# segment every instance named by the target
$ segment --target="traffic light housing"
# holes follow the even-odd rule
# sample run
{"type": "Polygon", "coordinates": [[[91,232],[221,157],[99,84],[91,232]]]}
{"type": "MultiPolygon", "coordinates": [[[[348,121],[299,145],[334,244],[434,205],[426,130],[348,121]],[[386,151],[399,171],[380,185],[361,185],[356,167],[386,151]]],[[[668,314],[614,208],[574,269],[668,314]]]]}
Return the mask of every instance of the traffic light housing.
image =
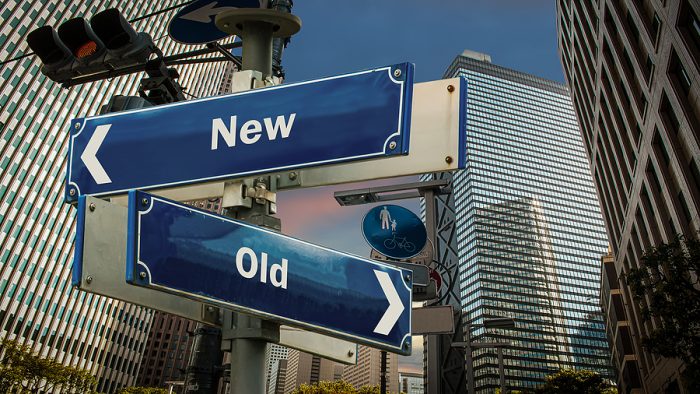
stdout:
{"type": "Polygon", "coordinates": [[[51,79],[61,83],[69,81],[73,78],[105,71],[117,70],[121,68],[145,64],[151,54],[157,51],[152,39],[147,33],[137,33],[117,9],[111,8],[94,15],[89,24],[81,17],[71,19],[60,25],[56,31],[50,26],[43,26],[29,33],[27,40],[29,46],[39,57],[43,63],[42,72],[51,79]]]}
{"type": "Polygon", "coordinates": [[[104,43],[107,51],[104,62],[114,68],[130,66],[146,63],[151,55],[156,49],[152,39],[148,34],[143,32],[137,33],[118,10],[114,8],[110,8],[95,15],[91,20],[90,24],[92,28],[104,43]]]}

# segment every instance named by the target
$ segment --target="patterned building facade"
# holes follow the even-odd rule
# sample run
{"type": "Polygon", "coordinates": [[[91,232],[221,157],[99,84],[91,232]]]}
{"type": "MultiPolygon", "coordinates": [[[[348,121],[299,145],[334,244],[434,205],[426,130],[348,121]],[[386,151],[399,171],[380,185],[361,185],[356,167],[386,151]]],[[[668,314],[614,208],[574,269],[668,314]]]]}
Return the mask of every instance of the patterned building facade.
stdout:
{"type": "Polygon", "coordinates": [[[558,0],[557,5],[558,38],[560,55],[573,100],[611,243],[611,255],[604,260],[602,283],[609,290],[601,300],[606,310],[607,325],[621,392],[676,392],[685,390],[679,377],[683,367],[679,360],[660,357],[645,350],[640,342],[657,326],[657,322],[643,320],[622,277],[632,269],[638,266],[644,250],[674,238],[676,234],[696,235],[700,225],[700,90],[700,3],[696,0],[608,0],[586,1],[558,0]]]}
{"type": "MultiPolygon", "coordinates": [[[[73,117],[94,115],[114,94],[135,95],[141,75],[127,76],[64,89],[41,74],[39,58],[30,56],[0,65],[0,338],[10,338],[27,345],[42,356],[54,358],[61,363],[87,369],[99,378],[99,391],[108,391],[134,383],[152,320],[152,312],[144,308],[76,290],[70,287],[70,274],[75,233],[75,210],[62,202],[69,122],[73,117]]],[[[128,20],[177,4],[174,0],[158,2],[41,0],[21,1],[8,0],[0,5],[0,60],[9,60],[29,52],[25,38],[30,31],[44,25],[58,26],[64,21],[77,16],[89,17],[109,7],[118,7],[128,20]]],[[[179,66],[180,82],[192,96],[216,94],[225,71],[220,62],[179,66]]],[[[166,37],[166,26],[176,9],[135,22],[136,31],[148,31],[166,55],[187,49],[166,37]]]]}
{"type": "MultiPolygon", "coordinates": [[[[531,388],[543,382],[545,376],[561,368],[596,370],[608,378],[613,377],[600,307],[597,302],[600,292],[600,257],[607,249],[607,239],[577,122],[567,88],[560,84],[492,64],[488,55],[464,51],[447,70],[445,77],[461,76],[467,80],[467,169],[453,174],[454,215],[459,262],[459,288],[465,333],[469,329],[473,342],[510,341],[510,346],[504,349],[506,385],[509,389],[531,388]],[[507,316],[515,321],[515,329],[484,329],[484,319],[507,316]]],[[[499,386],[497,351],[491,347],[473,350],[475,387],[478,392],[491,392],[499,386]]]]}
{"type": "MultiPolygon", "coordinates": [[[[357,363],[354,365],[349,365],[344,367],[342,375],[343,379],[357,388],[367,385],[372,386],[379,386],[381,378],[381,350],[361,345],[358,346],[357,363]]],[[[398,392],[399,388],[398,355],[394,353],[387,352],[386,371],[387,392],[398,392]]]]}

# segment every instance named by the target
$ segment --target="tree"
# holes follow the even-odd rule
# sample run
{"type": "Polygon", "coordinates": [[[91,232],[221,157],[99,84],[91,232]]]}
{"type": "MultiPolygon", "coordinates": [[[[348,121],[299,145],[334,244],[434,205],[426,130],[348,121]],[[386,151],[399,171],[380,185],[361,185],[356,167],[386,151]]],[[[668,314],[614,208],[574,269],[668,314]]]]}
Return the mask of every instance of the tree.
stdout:
{"type": "Polygon", "coordinates": [[[374,386],[364,385],[357,390],[357,394],[380,394],[380,387],[376,385],[374,386]]]}
{"type": "Polygon", "coordinates": [[[56,388],[65,393],[94,393],[96,382],[94,377],[87,371],[63,365],[51,359],[42,358],[34,354],[29,347],[19,344],[15,341],[4,339],[0,343],[0,392],[26,393],[47,392],[56,388]]]}
{"type": "Polygon", "coordinates": [[[341,380],[339,381],[323,381],[312,384],[302,384],[293,391],[292,394],[380,394],[379,386],[370,386],[366,385],[358,389],[346,381],[341,380]]]}
{"type": "Polygon", "coordinates": [[[663,243],[644,252],[639,268],[631,269],[625,278],[632,292],[633,298],[639,306],[643,321],[654,320],[656,328],[651,331],[648,337],[642,339],[643,346],[651,352],[664,357],[681,359],[685,364],[684,381],[690,392],[700,392],[700,285],[698,279],[700,272],[700,241],[696,238],[686,237],[679,235],[668,243],[663,243]]]}
{"type": "Polygon", "coordinates": [[[117,391],[116,394],[167,394],[169,391],[163,388],[147,387],[126,387],[117,391]]]}
{"type": "Polygon", "coordinates": [[[540,394],[613,394],[617,394],[617,389],[607,382],[598,374],[592,371],[567,369],[562,369],[557,372],[550,375],[545,378],[545,384],[536,388],[535,393],[540,394]]]}

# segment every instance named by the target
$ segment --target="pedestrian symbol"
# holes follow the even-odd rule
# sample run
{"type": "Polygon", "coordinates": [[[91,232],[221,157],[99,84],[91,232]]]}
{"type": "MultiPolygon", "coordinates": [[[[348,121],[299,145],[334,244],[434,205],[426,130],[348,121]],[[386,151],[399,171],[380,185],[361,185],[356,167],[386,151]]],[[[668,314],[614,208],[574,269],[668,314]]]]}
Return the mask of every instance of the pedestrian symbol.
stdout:
{"type": "Polygon", "coordinates": [[[399,259],[404,259],[412,257],[421,251],[425,245],[427,238],[427,234],[421,219],[408,209],[395,205],[381,205],[374,208],[367,213],[362,223],[363,234],[368,243],[376,250],[388,257],[399,259]]]}

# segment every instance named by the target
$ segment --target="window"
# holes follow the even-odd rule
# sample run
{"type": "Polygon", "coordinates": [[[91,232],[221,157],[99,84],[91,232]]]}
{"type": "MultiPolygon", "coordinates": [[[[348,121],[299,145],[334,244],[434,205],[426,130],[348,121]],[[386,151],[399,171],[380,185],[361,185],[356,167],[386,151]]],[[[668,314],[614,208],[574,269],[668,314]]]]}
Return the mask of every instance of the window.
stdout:
{"type": "Polygon", "coordinates": [[[671,51],[668,73],[670,79],[679,98],[680,99],[684,99],[689,96],[692,83],[691,79],[674,48],[672,48],[671,51]]]}
{"type": "Polygon", "coordinates": [[[680,32],[685,45],[696,64],[696,67],[700,67],[700,20],[696,11],[689,3],[687,0],[684,0],[679,11],[679,17],[677,23],[677,27],[680,32]]]}

